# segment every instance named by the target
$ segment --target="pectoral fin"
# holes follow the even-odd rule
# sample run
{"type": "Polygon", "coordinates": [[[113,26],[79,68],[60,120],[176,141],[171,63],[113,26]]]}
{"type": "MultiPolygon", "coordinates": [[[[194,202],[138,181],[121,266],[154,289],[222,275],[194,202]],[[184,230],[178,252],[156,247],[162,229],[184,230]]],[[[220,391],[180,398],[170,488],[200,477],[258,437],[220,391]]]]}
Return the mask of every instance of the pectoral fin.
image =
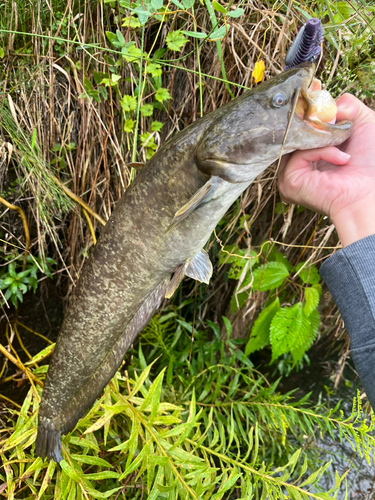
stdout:
{"type": "Polygon", "coordinates": [[[210,279],[213,271],[213,267],[208,255],[203,249],[188,263],[185,274],[191,278],[204,283],[209,284],[210,279]]]}
{"type": "Polygon", "coordinates": [[[169,231],[172,229],[189,216],[192,212],[198,208],[203,204],[208,202],[213,196],[219,186],[224,182],[218,177],[213,176],[207,181],[205,185],[200,188],[181,209],[176,212],[173,220],[167,231],[169,231]]]}

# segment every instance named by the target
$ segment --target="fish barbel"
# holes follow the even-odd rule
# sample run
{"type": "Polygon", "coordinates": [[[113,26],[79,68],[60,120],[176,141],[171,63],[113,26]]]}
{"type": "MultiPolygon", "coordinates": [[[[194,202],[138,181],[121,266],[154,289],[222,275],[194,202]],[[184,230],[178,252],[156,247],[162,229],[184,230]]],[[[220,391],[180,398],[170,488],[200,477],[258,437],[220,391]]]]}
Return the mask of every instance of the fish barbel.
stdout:
{"type": "MultiPolygon", "coordinates": [[[[217,224],[232,204],[251,182],[282,154],[293,151],[340,144],[351,135],[352,122],[326,123],[315,114],[314,119],[309,118],[310,108],[309,87],[313,79],[314,65],[307,63],[282,73],[195,122],[167,142],[147,163],[121,198],[103,230],[97,243],[83,268],[62,325],[46,378],[39,413],[35,452],[41,457],[61,461],[61,435],[71,431],[86,409],[90,407],[121,364],[127,350],[137,335],[147,324],[165,297],[171,296],[185,275],[208,284],[213,268],[203,248],[217,224]]],[[[314,104],[318,100],[315,89],[314,104]]]]}

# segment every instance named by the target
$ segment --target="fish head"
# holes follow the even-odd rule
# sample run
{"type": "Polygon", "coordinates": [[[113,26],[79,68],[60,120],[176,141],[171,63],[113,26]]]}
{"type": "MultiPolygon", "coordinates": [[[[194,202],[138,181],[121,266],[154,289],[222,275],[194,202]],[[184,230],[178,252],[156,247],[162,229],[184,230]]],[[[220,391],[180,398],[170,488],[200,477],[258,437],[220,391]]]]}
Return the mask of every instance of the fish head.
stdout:
{"type": "Polygon", "coordinates": [[[327,91],[320,89],[320,84],[314,77],[315,67],[313,63],[307,62],[286,71],[278,75],[259,86],[248,91],[228,105],[218,110],[198,142],[196,149],[196,160],[199,170],[207,174],[217,176],[229,182],[249,182],[255,179],[261,172],[281,155],[297,150],[303,150],[341,144],[352,134],[353,123],[346,120],[335,123],[337,109],[334,101],[327,91]]]}

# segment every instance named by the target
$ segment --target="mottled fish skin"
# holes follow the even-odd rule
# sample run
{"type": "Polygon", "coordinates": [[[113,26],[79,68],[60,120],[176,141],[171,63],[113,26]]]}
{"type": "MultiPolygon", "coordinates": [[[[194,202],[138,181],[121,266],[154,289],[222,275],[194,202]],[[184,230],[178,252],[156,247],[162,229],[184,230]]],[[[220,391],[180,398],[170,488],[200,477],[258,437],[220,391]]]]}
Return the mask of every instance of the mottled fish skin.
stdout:
{"type": "MultiPolygon", "coordinates": [[[[308,85],[313,75],[312,65],[305,65],[285,72],[190,125],[162,147],[144,167],[118,203],[83,269],[60,331],[45,382],[39,413],[38,433],[35,448],[36,454],[59,462],[62,458],[60,436],[72,430],[86,409],[90,407],[119,367],[126,352],[140,330],[144,328],[164,298],[171,276],[177,269],[186,269],[190,261],[201,252],[216,225],[236,199],[263,170],[278,158],[296,91],[308,85]],[[208,183],[209,187],[203,198],[187,216],[175,224],[175,216],[208,183]],[[280,92],[287,97],[286,105],[278,108],[272,107],[273,96],[280,92]]],[[[333,125],[331,133],[319,131],[303,120],[293,118],[283,152],[342,143],[350,134],[351,124],[333,125]]],[[[196,266],[189,264],[189,275],[196,273],[204,278],[206,257],[200,254],[196,266]]]]}

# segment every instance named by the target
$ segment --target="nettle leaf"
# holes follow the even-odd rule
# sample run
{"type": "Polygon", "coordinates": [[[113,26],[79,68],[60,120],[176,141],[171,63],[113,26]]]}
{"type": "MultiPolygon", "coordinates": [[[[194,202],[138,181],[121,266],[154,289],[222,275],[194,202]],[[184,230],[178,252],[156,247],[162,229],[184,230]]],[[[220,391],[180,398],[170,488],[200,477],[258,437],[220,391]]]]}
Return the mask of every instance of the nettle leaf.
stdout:
{"type": "Polygon", "coordinates": [[[155,131],[158,132],[160,131],[164,124],[161,122],[157,121],[153,121],[151,124],[151,131],[155,131]]]}
{"type": "Polygon", "coordinates": [[[312,288],[316,290],[318,292],[319,296],[319,298],[322,294],[323,293],[321,285],[319,283],[317,284],[312,285],[312,288]]]}
{"type": "Polygon", "coordinates": [[[276,314],[280,309],[280,304],[278,296],[274,301],[260,313],[258,317],[253,326],[250,337],[245,349],[245,355],[247,356],[255,351],[260,349],[266,346],[270,341],[269,339],[271,322],[276,314]]]}
{"type": "Polygon", "coordinates": [[[301,334],[302,324],[302,303],[300,302],[289,308],[282,308],[274,317],[271,323],[270,330],[270,341],[272,349],[272,361],[285,353],[291,352],[302,344],[301,334]]]}
{"type": "Polygon", "coordinates": [[[137,98],[129,95],[125,95],[121,98],[120,102],[122,109],[126,112],[128,112],[137,108],[137,98]]]}
{"type": "Polygon", "coordinates": [[[153,108],[152,104],[144,104],[140,109],[141,112],[143,116],[152,116],[154,108],[153,108]]]}
{"type": "Polygon", "coordinates": [[[314,340],[316,339],[318,332],[320,324],[320,316],[318,311],[316,310],[314,310],[310,315],[308,319],[309,319],[310,325],[311,328],[314,336],[314,340]]]}
{"type": "Polygon", "coordinates": [[[311,284],[309,285],[318,284],[320,281],[320,276],[316,266],[312,265],[306,265],[305,267],[306,262],[302,262],[296,266],[296,271],[298,274],[299,278],[306,284],[311,284]],[[303,266],[305,266],[299,273],[298,272],[303,266]]]}
{"type": "Polygon", "coordinates": [[[270,262],[253,271],[253,279],[254,277],[253,287],[255,290],[264,291],[272,290],[276,288],[281,285],[289,274],[287,267],[283,264],[278,262],[270,262]]]}
{"type": "Polygon", "coordinates": [[[173,51],[181,51],[181,49],[185,43],[187,43],[188,39],[184,36],[180,30],[176,30],[171,32],[167,35],[166,40],[168,48],[169,49],[173,51]]]}
{"type": "Polygon", "coordinates": [[[320,319],[319,314],[315,309],[308,318],[302,310],[302,322],[300,334],[301,345],[291,350],[292,357],[295,365],[299,360],[301,360],[306,351],[311,347],[317,337],[318,329],[320,323],[320,319]]]}
{"type": "Polygon", "coordinates": [[[317,289],[313,287],[308,287],[310,288],[305,288],[304,292],[305,298],[304,312],[308,318],[312,311],[316,309],[319,303],[319,293],[317,289]]]}
{"type": "Polygon", "coordinates": [[[159,102],[161,103],[165,100],[167,100],[171,99],[171,96],[168,90],[164,88],[160,88],[156,91],[155,95],[155,99],[159,102]]]}

